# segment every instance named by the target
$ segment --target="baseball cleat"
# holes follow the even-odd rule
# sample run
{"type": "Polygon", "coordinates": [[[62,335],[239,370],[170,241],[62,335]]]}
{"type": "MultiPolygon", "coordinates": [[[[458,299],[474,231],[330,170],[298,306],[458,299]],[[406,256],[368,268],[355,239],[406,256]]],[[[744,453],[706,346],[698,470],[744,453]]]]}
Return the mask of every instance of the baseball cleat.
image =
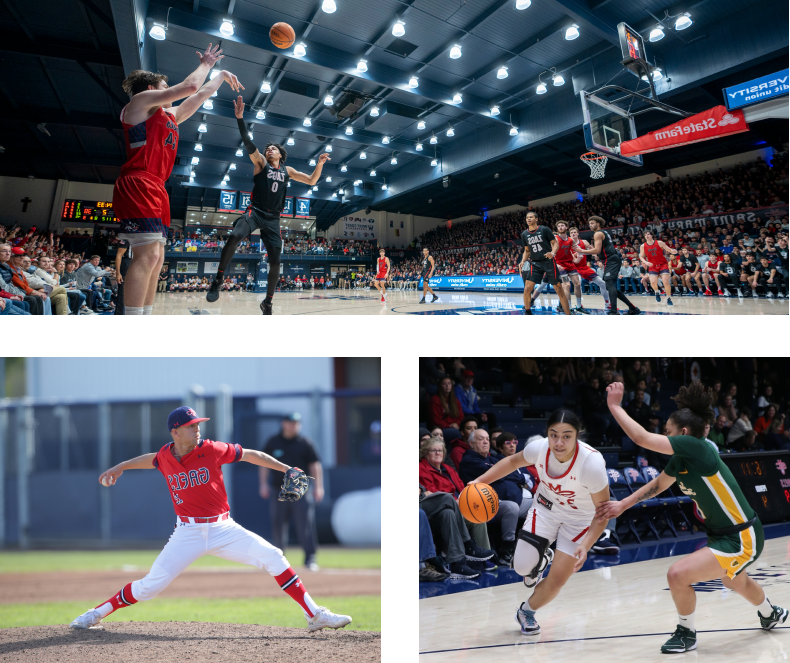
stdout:
{"type": "Polygon", "coordinates": [[[103,618],[100,615],[97,610],[91,609],[74,619],[70,624],[70,628],[75,629],[93,629],[104,628],[101,624],[103,618]]]}
{"type": "Polygon", "coordinates": [[[311,618],[307,617],[308,625],[308,630],[311,632],[320,630],[326,628],[338,629],[344,627],[352,622],[352,617],[344,615],[336,615],[324,607],[319,606],[315,615],[311,618]]]}

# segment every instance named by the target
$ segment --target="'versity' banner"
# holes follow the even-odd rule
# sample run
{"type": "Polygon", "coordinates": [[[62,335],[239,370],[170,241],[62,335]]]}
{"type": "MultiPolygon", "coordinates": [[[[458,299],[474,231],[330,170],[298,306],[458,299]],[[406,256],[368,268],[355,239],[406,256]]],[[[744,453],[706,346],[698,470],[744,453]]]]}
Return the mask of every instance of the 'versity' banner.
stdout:
{"type": "Polygon", "coordinates": [[[682,119],[671,125],[632,140],[623,142],[620,147],[621,156],[633,156],[691,144],[724,136],[745,132],[749,130],[748,126],[741,110],[728,111],[724,106],[720,105],[698,114],[682,119]]]}
{"type": "Polygon", "coordinates": [[[366,217],[350,216],[342,217],[343,224],[342,231],[342,238],[365,239],[375,239],[375,224],[374,219],[366,217]]]}

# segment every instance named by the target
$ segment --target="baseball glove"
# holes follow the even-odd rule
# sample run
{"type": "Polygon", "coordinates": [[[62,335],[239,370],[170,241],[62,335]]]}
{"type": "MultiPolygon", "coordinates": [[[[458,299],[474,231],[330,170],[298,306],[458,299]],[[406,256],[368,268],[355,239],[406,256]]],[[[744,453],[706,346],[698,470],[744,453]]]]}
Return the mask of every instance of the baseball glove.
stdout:
{"type": "Polygon", "coordinates": [[[314,479],[306,475],[303,471],[296,467],[292,467],[284,473],[284,479],[278,499],[280,501],[298,501],[306,492],[309,486],[308,479],[314,479]]]}

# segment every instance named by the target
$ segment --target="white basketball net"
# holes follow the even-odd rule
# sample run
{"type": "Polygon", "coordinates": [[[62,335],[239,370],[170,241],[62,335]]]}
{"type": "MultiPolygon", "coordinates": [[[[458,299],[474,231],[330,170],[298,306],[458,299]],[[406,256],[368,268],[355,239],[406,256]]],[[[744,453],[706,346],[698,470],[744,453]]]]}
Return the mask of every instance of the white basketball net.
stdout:
{"type": "Polygon", "coordinates": [[[591,177],[594,179],[602,179],[605,175],[605,169],[608,159],[606,156],[592,152],[588,152],[580,157],[581,160],[591,168],[591,177]]]}

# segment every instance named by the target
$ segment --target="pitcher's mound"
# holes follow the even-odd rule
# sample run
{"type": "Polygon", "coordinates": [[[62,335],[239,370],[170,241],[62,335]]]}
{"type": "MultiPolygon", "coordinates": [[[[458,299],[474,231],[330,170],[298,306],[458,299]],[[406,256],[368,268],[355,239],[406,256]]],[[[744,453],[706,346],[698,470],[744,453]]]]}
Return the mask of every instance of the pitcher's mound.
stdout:
{"type": "Polygon", "coordinates": [[[71,661],[105,663],[109,661],[175,663],[206,661],[219,662],[287,661],[377,663],[381,661],[381,635],[377,632],[323,630],[311,633],[304,629],[259,625],[182,622],[111,622],[103,625],[103,629],[73,630],[66,625],[0,629],[0,661],[34,660],[40,663],[71,661]]]}

